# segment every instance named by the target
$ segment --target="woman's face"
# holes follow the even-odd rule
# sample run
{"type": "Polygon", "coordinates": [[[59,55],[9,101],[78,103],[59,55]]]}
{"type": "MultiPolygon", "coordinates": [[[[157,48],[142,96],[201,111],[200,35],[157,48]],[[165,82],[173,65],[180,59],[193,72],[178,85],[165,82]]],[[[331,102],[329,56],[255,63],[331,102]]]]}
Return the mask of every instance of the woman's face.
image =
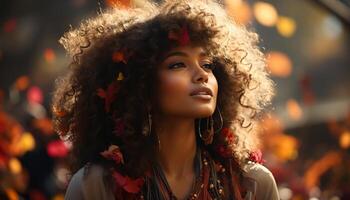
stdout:
{"type": "Polygon", "coordinates": [[[213,65],[210,57],[206,56],[207,53],[200,47],[186,46],[182,46],[171,49],[164,57],[158,68],[158,75],[159,81],[156,87],[158,90],[158,110],[164,115],[168,115],[178,117],[198,118],[207,117],[213,114],[215,110],[218,90],[218,84],[212,70],[213,65]]]}

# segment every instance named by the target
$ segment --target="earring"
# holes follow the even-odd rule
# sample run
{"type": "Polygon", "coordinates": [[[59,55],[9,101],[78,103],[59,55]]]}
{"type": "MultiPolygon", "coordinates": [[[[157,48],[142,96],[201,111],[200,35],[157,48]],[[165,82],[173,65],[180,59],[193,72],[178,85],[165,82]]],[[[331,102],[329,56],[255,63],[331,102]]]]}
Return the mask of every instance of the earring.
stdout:
{"type": "Polygon", "coordinates": [[[201,119],[199,119],[198,126],[198,133],[200,137],[204,142],[207,145],[212,143],[214,134],[218,132],[222,129],[223,125],[223,120],[219,107],[217,107],[219,113],[220,121],[220,128],[218,130],[214,131],[214,124],[213,115],[208,118],[207,119],[207,128],[204,133],[205,134],[202,134],[201,129],[201,119]]]}
{"type": "Polygon", "coordinates": [[[217,108],[219,113],[220,123],[221,124],[219,129],[214,132],[216,133],[220,132],[223,127],[223,118],[221,114],[219,106],[217,108]]]}
{"type": "Polygon", "coordinates": [[[151,134],[152,128],[152,114],[151,116],[150,112],[148,112],[148,116],[149,128],[149,136],[151,134]]]}
{"type": "Polygon", "coordinates": [[[143,129],[142,135],[143,134],[145,136],[149,136],[151,134],[152,128],[152,116],[150,112],[148,110],[148,127],[143,129]]]}
{"type": "Polygon", "coordinates": [[[155,134],[157,138],[158,142],[158,151],[162,150],[161,149],[161,144],[158,134],[155,134]]]}
{"type": "Polygon", "coordinates": [[[210,118],[207,118],[207,128],[203,134],[202,134],[200,129],[201,127],[201,119],[199,119],[199,125],[198,123],[199,131],[199,135],[200,137],[203,141],[205,145],[211,144],[213,139],[214,132],[213,123],[213,119],[211,115],[210,118]],[[208,128],[208,123],[210,123],[209,127],[208,128]]]}

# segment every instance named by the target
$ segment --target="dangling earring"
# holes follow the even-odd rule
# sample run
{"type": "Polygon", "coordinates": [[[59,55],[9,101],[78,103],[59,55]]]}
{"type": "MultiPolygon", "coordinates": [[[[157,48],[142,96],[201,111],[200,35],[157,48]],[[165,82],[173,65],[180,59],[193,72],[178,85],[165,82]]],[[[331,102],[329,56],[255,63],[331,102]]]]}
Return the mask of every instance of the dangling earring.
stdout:
{"type": "Polygon", "coordinates": [[[213,139],[214,132],[213,123],[213,119],[211,115],[210,118],[207,118],[207,128],[203,134],[202,134],[200,129],[201,125],[201,119],[199,119],[198,128],[199,126],[199,135],[200,137],[203,141],[205,145],[211,144],[213,139]],[[208,128],[208,124],[209,122],[209,126],[208,128]]]}
{"type": "Polygon", "coordinates": [[[158,134],[155,134],[157,138],[158,145],[158,149],[160,152],[161,148],[161,144],[158,134]]]}
{"type": "Polygon", "coordinates": [[[149,110],[148,112],[148,128],[144,128],[142,133],[143,133],[144,136],[149,136],[151,134],[152,128],[152,116],[149,110]]]}
{"type": "Polygon", "coordinates": [[[151,134],[152,128],[152,116],[150,112],[148,112],[148,116],[149,128],[149,136],[151,134]]]}
{"type": "Polygon", "coordinates": [[[219,106],[217,107],[219,114],[220,120],[220,124],[221,124],[219,129],[214,132],[217,133],[220,131],[221,131],[221,130],[223,127],[223,118],[220,111],[219,106]]]}
{"type": "Polygon", "coordinates": [[[220,111],[219,106],[217,108],[219,113],[220,121],[220,127],[219,129],[214,131],[214,124],[213,115],[208,118],[207,119],[207,128],[204,133],[203,135],[201,132],[201,119],[199,119],[198,126],[198,133],[200,137],[204,142],[207,145],[212,143],[214,134],[218,132],[222,129],[223,125],[223,119],[220,111]]]}

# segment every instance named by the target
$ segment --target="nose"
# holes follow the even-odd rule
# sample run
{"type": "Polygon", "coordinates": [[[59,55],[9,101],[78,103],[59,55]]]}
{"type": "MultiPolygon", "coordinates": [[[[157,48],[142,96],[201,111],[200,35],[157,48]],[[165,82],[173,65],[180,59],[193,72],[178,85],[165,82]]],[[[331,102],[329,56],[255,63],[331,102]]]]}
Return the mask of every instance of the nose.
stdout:
{"type": "Polygon", "coordinates": [[[196,64],[195,64],[193,72],[193,82],[196,83],[203,83],[201,82],[207,83],[208,81],[209,76],[207,71],[204,70],[200,65],[196,64]]]}

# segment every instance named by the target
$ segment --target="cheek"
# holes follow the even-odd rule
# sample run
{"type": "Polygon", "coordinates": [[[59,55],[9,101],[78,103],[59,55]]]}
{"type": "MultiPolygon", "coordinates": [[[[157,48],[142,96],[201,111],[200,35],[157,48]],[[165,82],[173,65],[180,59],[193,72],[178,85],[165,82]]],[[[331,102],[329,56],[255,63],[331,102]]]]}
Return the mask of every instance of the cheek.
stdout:
{"type": "Polygon", "coordinates": [[[218,83],[216,77],[212,74],[210,78],[209,79],[209,83],[211,86],[211,90],[212,88],[215,97],[217,98],[218,90],[218,83]]]}
{"type": "Polygon", "coordinates": [[[177,74],[173,74],[161,73],[159,76],[159,83],[158,90],[159,102],[164,106],[169,106],[173,105],[176,106],[181,103],[182,99],[186,96],[189,91],[188,86],[188,82],[186,76],[182,76],[177,74]]]}

